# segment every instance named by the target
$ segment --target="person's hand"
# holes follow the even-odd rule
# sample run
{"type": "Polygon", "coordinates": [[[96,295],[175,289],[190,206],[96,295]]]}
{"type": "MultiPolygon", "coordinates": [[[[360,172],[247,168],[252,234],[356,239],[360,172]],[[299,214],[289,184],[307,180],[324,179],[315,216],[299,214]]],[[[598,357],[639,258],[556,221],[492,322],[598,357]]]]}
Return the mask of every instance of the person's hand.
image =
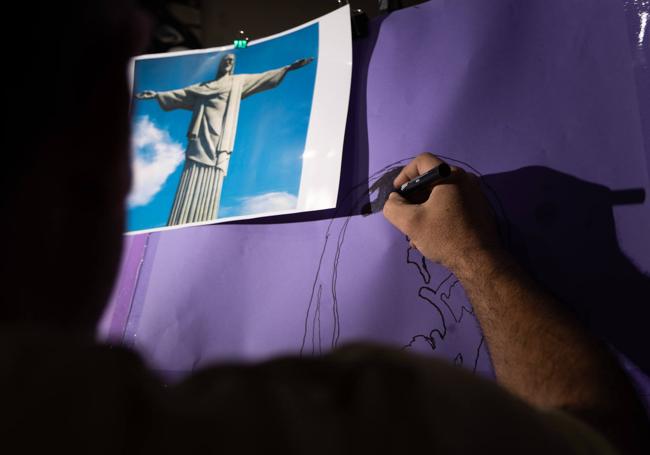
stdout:
{"type": "MultiPolygon", "coordinates": [[[[442,264],[454,271],[465,258],[471,259],[472,255],[500,249],[500,242],[495,220],[488,202],[481,190],[478,177],[461,169],[452,166],[452,175],[433,187],[428,198],[421,204],[411,203],[395,192],[391,193],[383,209],[384,216],[410,239],[411,245],[418,249],[428,259],[442,264]]],[[[397,188],[408,181],[428,171],[443,162],[431,154],[425,152],[405,166],[395,180],[393,185],[397,188]]]]}
{"type": "Polygon", "coordinates": [[[155,97],[156,96],[156,92],[151,90],[145,90],[145,91],[138,93],[135,95],[136,99],[146,100],[147,99],[151,99],[155,97]]]}
{"type": "Polygon", "coordinates": [[[305,58],[297,60],[290,65],[289,65],[288,69],[289,71],[301,68],[312,62],[315,59],[312,57],[308,57],[310,58],[305,58]]]}

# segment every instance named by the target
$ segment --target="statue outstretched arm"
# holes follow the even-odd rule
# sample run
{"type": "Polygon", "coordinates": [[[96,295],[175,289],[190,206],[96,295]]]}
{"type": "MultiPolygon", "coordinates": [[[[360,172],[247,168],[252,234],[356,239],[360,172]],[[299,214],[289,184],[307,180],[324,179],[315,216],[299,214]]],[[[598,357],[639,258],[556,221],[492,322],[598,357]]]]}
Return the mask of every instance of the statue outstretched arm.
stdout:
{"type": "Polygon", "coordinates": [[[314,60],[314,57],[307,57],[309,58],[305,58],[297,60],[290,65],[288,69],[289,71],[298,69],[303,67],[310,63],[314,60]]]}
{"type": "Polygon", "coordinates": [[[263,73],[242,75],[240,77],[244,78],[242,90],[242,98],[270,89],[274,88],[280,84],[288,71],[292,71],[303,67],[312,62],[314,58],[310,57],[298,60],[289,65],[287,65],[277,69],[267,71],[263,73]]]}
{"type": "Polygon", "coordinates": [[[167,111],[177,109],[193,110],[195,97],[193,93],[185,88],[176,90],[158,92],[150,90],[146,90],[138,93],[134,97],[139,100],[157,99],[161,108],[167,111]]]}
{"type": "Polygon", "coordinates": [[[156,92],[151,90],[146,90],[136,94],[135,97],[136,99],[143,100],[151,99],[155,98],[156,94],[156,92]]]}

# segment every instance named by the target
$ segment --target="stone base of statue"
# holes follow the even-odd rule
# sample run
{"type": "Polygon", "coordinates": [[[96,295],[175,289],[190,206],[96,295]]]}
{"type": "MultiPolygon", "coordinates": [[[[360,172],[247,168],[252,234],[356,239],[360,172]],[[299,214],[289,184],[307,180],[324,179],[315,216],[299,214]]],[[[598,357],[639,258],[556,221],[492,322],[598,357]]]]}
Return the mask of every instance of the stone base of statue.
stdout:
{"type": "Polygon", "coordinates": [[[204,165],[191,160],[186,160],[168,222],[169,226],[189,223],[209,221],[216,219],[223,182],[223,170],[215,166],[204,165]]]}

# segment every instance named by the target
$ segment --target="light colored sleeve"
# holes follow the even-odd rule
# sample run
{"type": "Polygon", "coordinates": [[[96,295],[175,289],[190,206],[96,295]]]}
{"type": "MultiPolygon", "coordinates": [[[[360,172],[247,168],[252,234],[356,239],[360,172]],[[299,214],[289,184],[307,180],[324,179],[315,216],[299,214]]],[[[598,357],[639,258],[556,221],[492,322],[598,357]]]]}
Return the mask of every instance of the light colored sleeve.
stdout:
{"type": "Polygon", "coordinates": [[[270,89],[274,88],[280,84],[288,71],[288,66],[285,66],[278,69],[266,71],[267,72],[256,74],[247,74],[239,76],[243,78],[242,94],[242,99],[254,94],[270,89]]]}
{"type": "Polygon", "coordinates": [[[175,90],[159,92],[156,93],[156,98],[158,101],[161,108],[166,111],[177,109],[193,110],[195,99],[194,93],[188,89],[189,88],[184,88],[175,90]]]}

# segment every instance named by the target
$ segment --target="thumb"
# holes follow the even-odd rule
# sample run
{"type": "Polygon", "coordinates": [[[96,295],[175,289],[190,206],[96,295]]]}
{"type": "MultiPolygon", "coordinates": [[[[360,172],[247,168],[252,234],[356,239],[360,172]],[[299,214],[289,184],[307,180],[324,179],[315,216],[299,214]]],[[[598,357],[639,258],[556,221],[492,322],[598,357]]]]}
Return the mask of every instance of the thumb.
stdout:
{"type": "Polygon", "coordinates": [[[419,205],[412,204],[396,192],[391,192],[384,206],[383,211],[384,217],[399,230],[408,236],[412,229],[414,220],[420,209],[419,205]]]}

